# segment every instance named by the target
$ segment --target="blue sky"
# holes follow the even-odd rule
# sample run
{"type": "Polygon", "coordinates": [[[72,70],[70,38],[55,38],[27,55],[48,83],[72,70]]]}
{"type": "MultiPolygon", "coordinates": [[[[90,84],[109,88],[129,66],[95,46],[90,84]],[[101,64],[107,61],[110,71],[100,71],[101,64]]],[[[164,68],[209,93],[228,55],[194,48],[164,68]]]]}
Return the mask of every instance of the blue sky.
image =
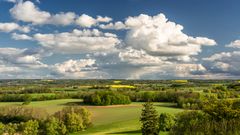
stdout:
{"type": "Polygon", "coordinates": [[[240,72],[240,64],[238,59],[240,55],[240,29],[239,6],[240,2],[236,0],[226,1],[228,0],[170,0],[93,0],[89,1],[83,0],[47,0],[30,1],[22,0],[0,0],[0,79],[21,78],[78,78],[85,79],[94,78],[101,79],[105,78],[118,79],[175,79],[184,78],[217,79],[221,78],[226,79],[234,79],[239,78],[240,72]]]}

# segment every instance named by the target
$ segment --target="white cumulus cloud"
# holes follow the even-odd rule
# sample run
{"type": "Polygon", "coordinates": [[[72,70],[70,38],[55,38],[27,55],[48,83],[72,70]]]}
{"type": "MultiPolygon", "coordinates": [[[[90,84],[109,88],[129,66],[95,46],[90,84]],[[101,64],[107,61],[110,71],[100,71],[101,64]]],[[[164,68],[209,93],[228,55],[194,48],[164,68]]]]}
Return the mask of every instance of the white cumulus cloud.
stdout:
{"type": "Polygon", "coordinates": [[[16,19],[19,20],[26,22],[30,22],[36,24],[42,24],[48,21],[48,20],[51,16],[49,12],[43,11],[42,11],[37,7],[30,1],[24,1],[26,2],[20,1],[11,9],[10,10],[11,15],[16,19]]]}
{"type": "Polygon", "coordinates": [[[13,39],[16,40],[32,40],[32,37],[28,36],[29,35],[23,34],[13,33],[12,36],[13,39]]]}
{"type": "Polygon", "coordinates": [[[216,42],[214,40],[206,38],[207,37],[198,37],[194,38],[182,32],[183,28],[184,27],[180,25],[170,21],[166,18],[164,14],[160,14],[155,16],[150,16],[143,14],[140,15],[135,17],[128,17],[125,22],[125,25],[130,29],[127,34],[126,39],[126,44],[138,50],[144,50],[148,53],[152,55],[163,56],[179,56],[183,55],[188,56],[197,55],[201,50],[202,45],[210,45],[208,46],[216,45],[216,42]]]}
{"type": "Polygon", "coordinates": [[[76,24],[82,27],[86,27],[89,28],[98,24],[99,23],[103,22],[106,23],[111,21],[113,19],[109,17],[96,16],[98,17],[96,19],[88,15],[84,14],[83,14],[76,19],[76,24]]]}
{"type": "Polygon", "coordinates": [[[16,23],[11,22],[9,23],[0,23],[0,31],[7,32],[11,32],[17,30],[21,32],[27,33],[30,32],[30,27],[26,26],[21,26],[16,23]]]}
{"type": "Polygon", "coordinates": [[[236,40],[230,43],[231,44],[226,45],[226,47],[239,48],[240,48],[240,40],[236,40]]]}
{"type": "Polygon", "coordinates": [[[46,67],[47,65],[44,64],[40,61],[41,59],[40,55],[30,51],[27,49],[9,48],[0,48],[0,62],[4,65],[6,65],[18,67],[38,68],[46,67]]]}
{"type": "Polygon", "coordinates": [[[70,60],[65,61],[61,63],[56,63],[56,64],[52,66],[53,74],[59,75],[60,77],[69,78],[103,78],[101,77],[105,74],[96,70],[98,70],[98,67],[94,64],[96,64],[94,59],[84,59],[74,60],[70,59],[70,60]]]}
{"type": "Polygon", "coordinates": [[[54,34],[41,34],[39,33],[34,35],[34,39],[38,41],[41,45],[47,48],[49,48],[56,52],[66,53],[70,53],[76,54],[94,52],[99,52],[112,51],[114,50],[116,45],[120,43],[120,41],[115,34],[108,33],[104,33],[96,29],[90,30],[81,30],[75,29],[71,32],[66,32],[54,34]]]}
{"type": "Polygon", "coordinates": [[[114,23],[104,24],[99,25],[100,28],[105,29],[121,30],[127,29],[126,25],[122,22],[120,21],[118,21],[114,23]]]}
{"type": "Polygon", "coordinates": [[[73,24],[77,15],[75,13],[71,12],[67,12],[65,13],[61,12],[57,14],[52,14],[46,11],[43,11],[38,8],[33,2],[29,1],[20,1],[16,3],[14,7],[10,9],[10,12],[12,16],[13,17],[17,20],[19,20],[25,22],[33,23],[35,25],[40,24],[40,25],[44,24],[63,25],[68,25],[73,24]]]}
{"type": "Polygon", "coordinates": [[[235,76],[239,76],[240,74],[240,58],[239,60],[240,55],[240,51],[235,51],[231,52],[225,52],[217,53],[209,57],[205,58],[202,59],[205,60],[207,67],[208,71],[212,73],[220,73],[224,74],[221,76],[230,76],[228,75],[235,76]]]}

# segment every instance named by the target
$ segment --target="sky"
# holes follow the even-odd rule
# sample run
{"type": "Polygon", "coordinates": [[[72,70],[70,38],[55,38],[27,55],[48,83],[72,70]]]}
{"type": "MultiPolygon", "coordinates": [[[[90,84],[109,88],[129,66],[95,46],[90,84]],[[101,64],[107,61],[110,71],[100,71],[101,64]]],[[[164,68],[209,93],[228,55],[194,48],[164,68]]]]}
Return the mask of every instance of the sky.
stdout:
{"type": "Polygon", "coordinates": [[[138,0],[66,0],[0,0],[0,79],[240,79],[240,31],[239,0],[138,0]]]}

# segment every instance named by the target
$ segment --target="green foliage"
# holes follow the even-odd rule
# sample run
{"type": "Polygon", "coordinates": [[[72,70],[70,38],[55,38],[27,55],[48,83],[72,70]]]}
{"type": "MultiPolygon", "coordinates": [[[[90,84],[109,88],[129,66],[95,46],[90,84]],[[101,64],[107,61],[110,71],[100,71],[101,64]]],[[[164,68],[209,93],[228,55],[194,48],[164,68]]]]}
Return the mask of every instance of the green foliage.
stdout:
{"type": "Polygon", "coordinates": [[[224,119],[228,120],[231,119],[240,118],[240,110],[237,106],[236,108],[236,101],[232,100],[210,100],[205,102],[203,107],[203,111],[211,116],[213,119],[218,120],[224,119]]]}
{"type": "Polygon", "coordinates": [[[52,100],[59,99],[63,99],[70,98],[76,95],[67,94],[69,93],[49,93],[47,94],[34,94],[36,95],[30,94],[3,94],[1,95],[0,93],[0,102],[24,102],[39,101],[52,100]]]}
{"type": "Polygon", "coordinates": [[[14,124],[10,123],[4,126],[4,133],[7,133],[9,135],[14,135],[16,132],[17,128],[17,124],[14,124]]]}
{"type": "Polygon", "coordinates": [[[210,135],[214,134],[223,135],[235,135],[240,134],[240,109],[237,107],[238,103],[234,104],[237,101],[229,100],[217,100],[211,99],[213,100],[206,101],[204,102],[202,111],[190,111],[181,113],[177,115],[177,120],[175,125],[172,129],[171,134],[176,135],[183,135],[187,134],[196,135],[210,135]]]}
{"type": "Polygon", "coordinates": [[[66,135],[67,131],[66,127],[63,122],[59,120],[54,117],[49,118],[46,122],[45,125],[46,131],[45,129],[46,135],[66,135]]]}
{"type": "Polygon", "coordinates": [[[82,131],[84,128],[83,121],[81,116],[75,113],[68,113],[66,119],[66,126],[69,132],[71,133],[79,131],[82,131]]]}
{"type": "Polygon", "coordinates": [[[161,113],[159,119],[159,130],[162,131],[170,131],[170,129],[174,126],[175,122],[175,118],[176,119],[174,115],[167,113],[161,113]]]}
{"type": "Polygon", "coordinates": [[[188,111],[181,113],[177,115],[177,120],[175,126],[172,128],[171,133],[171,134],[176,135],[187,135],[192,133],[195,135],[196,133],[196,135],[200,133],[205,132],[203,127],[201,126],[204,126],[206,117],[204,113],[200,111],[188,111]],[[194,133],[193,132],[194,130],[194,133]]]}
{"type": "Polygon", "coordinates": [[[85,104],[98,105],[109,105],[126,104],[130,104],[131,102],[130,98],[129,97],[118,92],[108,91],[99,91],[95,92],[96,93],[90,95],[86,95],[84,98],[84,102],[85,104]]]}
{"type": "Polygon", "coordinates": [[[91,113],[85,108],[74,106],[70,107],[66,107],[64,108],[60,111],[54,114],[55,117],[60,121],[62,121],[67,128],[68,132],[75,132],[84,130],[90,126],[92,125],[91,120],[91,113]]]}
{"type": "Polygon", "coordinates": [[[215,89],[222,91],[227,91],[227,87],[222,85],[218,86],[216,86],[215,89]]]}
{"type": "Polygon", "coordinates": [[[2,135],[4,132],[4,124],[0,122],[0,135],[2,135]]]}
{"type": "Polygon", "coordinates": [[[37,135],[38,133],[39,124],[38,121],[34,120],[29,120],[28,122],[24,123],[24,126],[23,135],[37,135]]]}
{"type": "Polygon", "coordinates": [[[154,93],[155,92],[144,92],[141,96],[142,100],[148,102],[149,102],[153,101],[155,96],[154,93]]]}
{"type": "Polygon", "coordinates": [[[143,107],[140,120],[142,124],[141,131],[142,129],[142,134],[145,135],[158,135],[159,130],[157,129],[159,128],[158,125],[158,116],[157,112],[154,107],[153,104],[154,103],[149,102],[145,102],[147,103],[143,104],[143,107]]]}
{"type": "Polygon", "coordinates": [[[180,107],[186,109],[191,109],[196,110],[201,108],[201,101],[200,96],[201,98],[200,94],[195,92],[196,93],[189,92],[187,93],[182,94],[177,97],[177,103],[178,107],[180,107]]]}
{"type": "Polygon", "coordinates": [[[10,123],[15,123],[26,122],[30,120],[44,120],[48,116],[47,112],[42,109],[33,108],[29,108],[20,106],[7,106],[3,107],[0,107],[0,122],[5,123],[3,124],[10,123]]]}

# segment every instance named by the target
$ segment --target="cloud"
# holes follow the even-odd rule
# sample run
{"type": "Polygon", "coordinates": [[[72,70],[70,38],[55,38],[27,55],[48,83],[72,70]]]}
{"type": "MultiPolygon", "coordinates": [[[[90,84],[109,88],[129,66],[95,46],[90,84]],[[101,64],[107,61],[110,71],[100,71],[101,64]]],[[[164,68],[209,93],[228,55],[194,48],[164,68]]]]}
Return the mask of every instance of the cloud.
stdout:
{"type": "MultiPolygon", "coordinates": [[[[199,78],[208,77],[206,74],[207,70],[202,64],[198,63],[196,58],[194,56],[199,54],[202,50],[202,46],[212,46],[217,44],[214,40],[204,37],[194,37],[186,35],[182,32],[183,26],[174,23],[167,20],[163,14],[160,14],[152,17],[147,15],[140,15],[137,17],[128,17],[123,24],[127,31],[125,42],[120,45],[119,47],[115,48],[112,47],[106,50],[114,49],[117,51],[106,51],[102,53],[101,52],[87,51],[90,53],[87,57],[95,60],[95,65],[97,65],[97,69],[108,78],[122,78],[137,79],[146,78],[150,79],[189,78],[199,78]]],[[[113,22],[110,28],[110,23],[105,25],[98,25],[101,27],[105,26],[105,30],[106,29],[116,29],[113,22]]],[[[91,27],[96,24],[92,23],[93,24],[88,26],[91,27]]],[[[54,41],[53,39],[48,41],[54,41]]]]}
{"type": "Polygon", "coordinates": [[[90,30],[85,30],[87,29],[81,30],[75,29],[71,32],[66,32],[54,34],[41,34],[39,33],[34,35],[34,39],[37,41],[43,46],[56,52],[64,53],[69,54],[76,54],[93,52],[97,52],[114,51],[116,45],[120,43],[120,41],[115,34],[108,33],[104,33],[96,29],[90,30]]]}
{"type": "Polygon", "coordinates": [[[221,73],[223,77],[224,76],[230,76],[228,75],[235,76],[239,76],[240,74],[240,58],[239,60],[240,55],[240,51],[235,51],[231,52],[225,52],[217,53],[209,57],[203,59],[205,62],[205,64],[210,73],[221,73]]]}
{"type": "Polygon", "coordinates": [[[85,14],[84,14],[80,16],[76,21],[77,24],[83,27],[89,27],[87,28],[91,27],[91,26],[96,24],[97,22],[94,18],[85,14]]]}
{"type": "Polygon", "coordinates": [[[99,25],[100,28],[105,29],[119,30],[121,30],[128,29],[124,23],[120,21],[118,21],[118,22],[106,24],[103,24],[99,25]]]}
{"type": "Polygon", "coordinates": [[[43,11],[42,11],[37,7],[31,1],[27,1],[23,2],[24,1],[19,1],[11,10],[10,8],[10,12],[13,17],[18,20],[26,22],[30,22],[34,24],[43,24],[49,20],[51,16],[49,12],[43,11]]]}
{"type": "Polygon", "coordinates": [[[12,23],[0,23],[0,31],[5,32],[10,32],[18,30],[18,31],[26,33],[30,32],[30,27],[26,26],[20,26],[16,23],[10,22],[12,23]]]}
{"type": "Polygon", "coordinates": [[[61,63],[58,63],[52,66],[53,73],[52,74],[63,76],[65,78],[102,78],[102,73],[96,70],[99,70],[95,64],[95,60],[93,59],[84,59],[74,60],[70,59],[70,60],[65,61],[61,63]]]}
{"type": "Polygon", "coordinates": [[[64,12],[57,14],[56,14],[52,16],[51,17],[48,21],[44,22],[47,24],[62,25],[69,25],[74,23],[76,16],[76,14],[72,12],[62,13],[64,12]]]}
{"type": "Polygon", "coordinates": [[[16,67],[8,67],[4,65],[0,65],[0,71],[1,75],[3,73],[7,74],[5,73],[16,73],[20,72],[20,68],[16,67]]]}
{"type": "Polygon", "coordinates": [[[15,48],[0,48],[0,78],[3,79],[23,79],[21,78],[27,79],[52,78],[55,76],[51,76],[49,72],[49,66],[45,64],[41,61],[43,57],[49,57],[51,54],[47,51],[45,51],[40,48],[31,49],[23,48],[25,49],[15,48]]]}
{"type": "Polygon", "coordinates": [[[119,55],[119,59],[120,57],[121,61],[131,63],[129,64],[138,65],[159,65],[164,64],[164,61],[160,59],[162,58],[152,56],[147,54],[145,51],[142,50],[138,51],[140,50],[135,50],[131,48],[129,48],[125,50],[120,52],[119,55]]]}
{"type": "MultiPolygon", "coordinates": [[[[105,68],[99,68],[104,70],[104,72],[109,73],[109,75],[114,77],[119,76],[124,78],[137,79],[146,78],[150,79],[189,78],[201,78],[206,77],[207,69],[194,57],[202,51],[202,46],[212,46],[217,44],[214,40],[204,37],[193,37],[183,33],[183,26],[167,20],[167,18],[162,14],[155,16],[141,15],[135,17],[128,17],[125,22],[124,25],[127,31],[127,34],[125,40],[125,44],[119,48],[118,53],[118,58],[112,60],[112,55],[110,61],[106,61],[108,53],[104,58],[104,63],[97,64],[105,68]],[[126,74],[125,76],[122,74],[126,74]]],[[[113,29],[114,27],[110,28],[113,29]]]]}
{"type": "Polygon", "coordinates": [[[240,40],[236,40],[232,42],[229,44],[225,46],[227,47],[236,48],[240,48],[240,40]]]}
{"type": "Polygon", "coordinates": [[[128,17],[125,22],[125,25],[130,29],[127,33],[126,40],[126,44],[131,47],[138,50],[145,50],[149,54],[159,56],[184,56],[188,57],[199,54],[203,50],[200,48],[204,45],[209,46],[216,45],[216,42],[214,40],[203,37],[197,37],[195,38],[187,35],[182,32],[183,26],[170,21],[166,18],[164,14],[160,14],[155,16],[150,16],[143,14],[135,17],[128,17]]]}
{"type": "Polygon", "coordinates": [[[17,40],[32,40],[32,37],[29,36],[25,34],[21,34],[13,33],[12,35],[12,39],[17,40]]]}
{"type": "Polygon", "coordinates": [[[35,25],[39,24],[41,25],[45,24],[62,25],[69,25],[74,23],[76,16],[76,14],[72,12],[63,13],[63,12],[53,15],[52,16],[49,12],[40,10],[38,7],[36,7],[34,3],[30,1],[18,1],[14,7],[10,9],[10,12],[12,16],[13,17],[17,20],[19,20],[25,22],[33,23],[35,25]]]}
{"type": "Polygon", "coordinates": [[[106,17],[99,16],[98,15],[96,20],[99,22],[103,22],[107,23],[113,20],[112,19],[112,18],[105,16],[106,17]]]}
{"type": "Polygon", "coordinates": [[[82,27],[86,27],[89,28],[96,25],[101,22],[105,22],[106,23],[111,21],[113,19],[109,17],[96,16],[98,17],[96,19],[88,15],[84,14],[83,14],[77,18],[76,23],[78,25],[82,27]]]}
{"type": "MultiPolygon", "coordinates": [[[[208,64],[201,64],[196,57],[202,50],[202,46],[212,46],[216,45],[215,40],[205,37],[194,37],[183,32],[183,26],[167,19],[164,14],[153,16],[142,14],[138,16],[126,18],[124,22],[120,21],[112,22],[113,18],[100,16],[92,17],[86,14],[79,16],[72,12],[61,12],[56,14],[52,14],[46,11],[41,10],[30,1],[18,1],[10,11],[12,16],[17,20],[38,25],[50,24],[63,26],[70,25],[79,25],[81,28],[66,32],[60,31],[45,33],[41,32],[26,34],[12,33],[13,40],[29,40],[38,42],[40,50],[9,48],[0,48],[0,65],[3,65],[0,70],[4,71],[5,67],[11,67],[8,72],[14,72],[11,70],[15,68],[21,70],[25,68],[33,72],[40,68],[44,75],[48,72],[50,77],[63,78],[101,78],[156,79],[185,78],[200,78],[207,77],[214,69],[217,74],[216,67],[221,67],[221,73],[229,71],[232,67],[232,63],[220,60],[214,61],[218,56],[213,56],[205,59],[204,61],[211,61],[212,65],[208,64]],[[50,57],[54,53],[68,57],[76,56],[80,59],[70,59],[65,61],[47,65],[42,62],[43,57],[50,57]],[[108,30],[125,30],[127,33],[122,41],[117,35],[113,33],[105,32],[108,30]],[[100,27],[103,31],[96,29],[100,27]]],[[[1,28],[11,32],[16,30],[21,31],[20,27],[18,24],[16,28],[1,28]]],[[[34,74],[35,78],[38,75],[34,74]]]]}
{"type": "Polygon", "coordinates": [[[10,12],[13,18],[14,18],[21,21],[31,23],[35,25],[42,25],[46,24],[59,25],[65,26],[67,25],[76,24],[82,27],[86,27],[89,28],[98,24],[99,23],[107,23],[113,20],[112,19],[112,18],[105,16],[106,17],[98,16],[95,18],[85,14],[83,14],[80,16],[79,16],[72,12],[65,12],[67,13],[61,12],[56,14],[52,14],[46,11],[43,11],[36,6],[33,2],[29,1],[17,1],[19,2],[14,2],[16,3],[14,7],[10,9],[10,12]]]}
{"type": "Polygon", "coordinates": [[[126,50],[122,50],[117,53],[118,52],[110,53],[103,53],[101,54],[97,53],[93,54],[89,54],[87,57],[91,59],[94,59],[99,71],[105,73],[107,78],[134,79],[161,79],[184,78],[201,78],[205,77],[206,70],[204,66],[199,63],[187,63],[175,61],[172,61],[162,57],[151,56],[151,55],[146,54],[146,52],[132,49],[133,48],[127,48],[126,50]]]}
{"type": "Polygon", "coordinates": [[[7,2],[13,3],[17,3],[17,0],[4,0],[7,2]]]}
{"type": "Polygon", "coordinates": [[[31,50],[27,49],[9,48],[0,48],[0,62],[4,65],[6,65],[15,67],[19,67],[36,68],[43,68],[48,66],[44,64],[39,60],[41,60],[40,53],[37,53],[31,50]]]}
{"type": "Polygon", "coordinates": [[[188,41],[190,44],[203,45],[212,46],[216,45],[216,43],[213,39],[209,39],[205,37],[200,37],[192,38],[194,37],[190,37],[189,36],[188,41]]]}

